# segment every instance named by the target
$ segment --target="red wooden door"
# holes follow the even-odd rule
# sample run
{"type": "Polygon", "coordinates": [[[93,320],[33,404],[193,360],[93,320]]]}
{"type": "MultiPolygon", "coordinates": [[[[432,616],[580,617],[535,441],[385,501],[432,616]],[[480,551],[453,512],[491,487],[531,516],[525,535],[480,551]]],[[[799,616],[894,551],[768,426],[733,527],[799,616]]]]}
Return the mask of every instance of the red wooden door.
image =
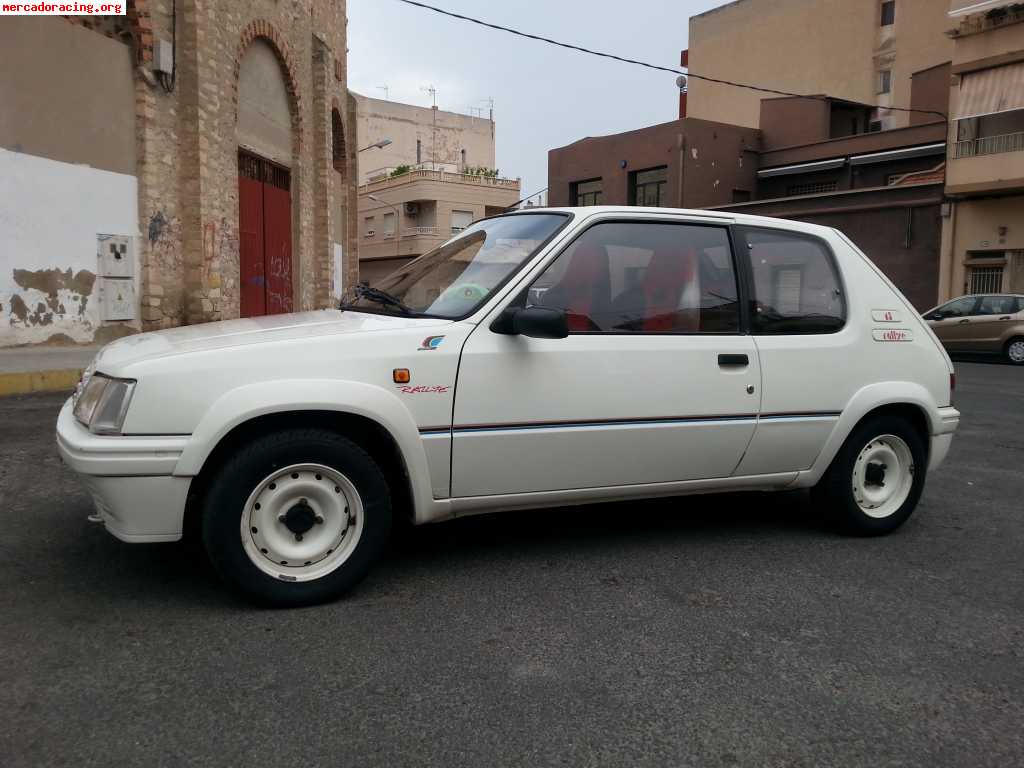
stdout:
{"type": "Polygon", "coordinates": [[[289,191],[269,184],[263,184],[264,208],[265,256],[266,278],[266,314],[279,314],[293,311],[292,291],[291,236],[291,211],[289,191]]]}
{"type": "Polygon", "coordinates": [[[264,233],[263,182],[239,175],[239,222],[240,238],[239,245],[240,267],[240,317],[247,317],[266,314],[265,284],[266,280],[264,261],[265,244],[264,233]]]}
{"type": "Polygon", "coordinates": [[[293,308],[291,242],[290,172],[250,153],[239,152],[240,313],[242,317],[291,312],[293,308]]]}

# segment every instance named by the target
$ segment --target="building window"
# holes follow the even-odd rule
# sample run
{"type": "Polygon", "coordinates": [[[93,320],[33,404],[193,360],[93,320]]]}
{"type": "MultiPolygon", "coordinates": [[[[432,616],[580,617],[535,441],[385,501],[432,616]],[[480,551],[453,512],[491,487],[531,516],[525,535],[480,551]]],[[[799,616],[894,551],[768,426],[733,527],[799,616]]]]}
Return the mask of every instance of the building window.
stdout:
{"type": "Polygon", "coordinates": [[[395,212],[388,212],[383,214],[382,221],[383,237],[393,237],[395,233],[395,212]]]}
{"type": "Polygon", "coordinates": [[[838,185],[838,181],[832,181],[828,182],[822,182],[791,185],[787,187],[787,195],[792,196],[825,193],[837,191],[838,185]]]}
{"type": "Polygon", "coordinates": [[[656,207],[663,207],[668,205],[667,196],[667,165],[662,167],[632,172],[629,176],[629,205],[656,207]]]}
{"type": "Polygon", "coordinates": [[[372,215],[364,218],[364,236],[368,238],[375,236],[375,219],[372,215]]]}
{"type": "Polygon", "coordinates": [[[461,166],[464,171],[467,167],[467,154],[466,149],[462,148],[461,151],[461,166]]]}
{"type": "Polygon", "coordinates": [[[970,269],[969,282],[969,293],[975,294],[998,293],[1002,291],[1003,273],[1003,266],[995,266],[993,267],[974,267],[970,269]]]}
{"type": "Polygon", "coordinates": [[[590,180],[570,183],[570,205],[575,206],[583,206],[598,205],[602,204],[603,195],[602,190],[602,179],[599,178],[590,180]]]}
{"type": "Polygon", "coordinates": [[[451,214],[451,234],[457,234],[465,230],[472,222],[474,217],[472,211],[453,210],[451,214]]]}
{"type": "Polygon", "coordinates": [[[878,72],[877,93],[879,95],[887,94],[891,92],[891,70],[881,70],[878,72]]]}
{"type": "Polygon", "coordinates": [[[880,26],[890,26],[894,24],[895,16],[895,0],[887,0],[881,3],[881,11],[880,26]]]}
{"type": "Polygon", "coordinates": [[[421,140],[417,139],[416,144],[416,163],[419,164],[422,162],[422,145],[421,140]]]}
{"type": "Polygon", "coordinates": [[[845,321],[845,301],[831,253],[824,242],[812,236],[782,230],[739,227],[738,231],[743,251],[748,253],[753,280],[754,305],[751,321],[752,332],[762,334],[793,334],[832,333],[841,329],[845,321]]]}

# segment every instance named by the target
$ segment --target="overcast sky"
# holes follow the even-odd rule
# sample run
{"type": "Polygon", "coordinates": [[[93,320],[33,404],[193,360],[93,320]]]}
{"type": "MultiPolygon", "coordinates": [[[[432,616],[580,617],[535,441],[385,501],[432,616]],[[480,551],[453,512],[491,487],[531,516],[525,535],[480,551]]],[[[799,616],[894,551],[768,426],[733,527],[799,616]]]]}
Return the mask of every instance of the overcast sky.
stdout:
{"type": "MultiPolygon", "coordinates": [[[[547,151],[589,135],[604,135],[672,120],[678,116],[678,91],[675,76],[559,48],[464,22],[391,0],[348,0],[349,87],[370,97],[384,98],[379,86],[388,85],[390,100],[430,106],[430,95],[420,89],[433,84],[440,109],[469,113],[472,108],[487,108],[486,100],[493,97],[497,130],[497,163],[502,176],[523,178],[523,197],[547,185],[547,151]]],[[[678,67],[680,51],[687,47],[688,17],[723,4],[725,0],[521,0],[501,3],[481,0],[425,0],[432,5],[551,38],[665,66],[678,67]]]]}

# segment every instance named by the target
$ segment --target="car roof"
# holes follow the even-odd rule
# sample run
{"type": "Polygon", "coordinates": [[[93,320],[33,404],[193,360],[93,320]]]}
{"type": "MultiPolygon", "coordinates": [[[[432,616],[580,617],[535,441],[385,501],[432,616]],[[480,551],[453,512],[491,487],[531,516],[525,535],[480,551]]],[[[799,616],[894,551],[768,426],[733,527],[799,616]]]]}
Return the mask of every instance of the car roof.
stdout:
{"type": "Polygon", "coordinates": [[[834,228],[797,220],[740,213],[709,210],[660,207],[618,206],[600,206],[556,207],[535,207],[512,212],[516,214],[551,212],[568,213],[584,218],[599,214],[621,214],[626,215],[647,214],[684,216],[688,218],[718,221],[724,224],[732,223],[785,229],[819,235],[835,232],[834,228]]]}

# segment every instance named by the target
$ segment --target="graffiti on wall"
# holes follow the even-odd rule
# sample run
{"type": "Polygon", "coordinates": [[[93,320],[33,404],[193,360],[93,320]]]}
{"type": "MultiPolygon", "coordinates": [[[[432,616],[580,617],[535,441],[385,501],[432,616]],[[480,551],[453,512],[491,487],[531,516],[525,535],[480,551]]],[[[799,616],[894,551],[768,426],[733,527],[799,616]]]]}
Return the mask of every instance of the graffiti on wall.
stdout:
{"type": "Polygon", "coordinates": [[[83,331],[92,331],[93,323],[86,311],[95,286],[96,274],[85,269],[74,272],[69,268],[63,271],[57,268],[33,270],[15,268],[12,276],[16,290],[8,297],[8,323],[11,328],[28,328],[53,326],[55,330],[67,331],[69,326],[82,326],[83,331]]]}

